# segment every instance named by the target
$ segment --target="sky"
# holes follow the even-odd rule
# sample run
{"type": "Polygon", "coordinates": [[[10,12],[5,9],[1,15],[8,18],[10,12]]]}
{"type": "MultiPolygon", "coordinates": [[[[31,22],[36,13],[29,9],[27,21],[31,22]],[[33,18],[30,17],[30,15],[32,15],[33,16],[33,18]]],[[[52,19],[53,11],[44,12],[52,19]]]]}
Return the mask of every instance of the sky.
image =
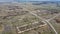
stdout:
{"type": "Polygon", "coordinates": [[[60,1],[60,0],[0,0],[0,2],[8,2],[19,1],[60,1]]]}

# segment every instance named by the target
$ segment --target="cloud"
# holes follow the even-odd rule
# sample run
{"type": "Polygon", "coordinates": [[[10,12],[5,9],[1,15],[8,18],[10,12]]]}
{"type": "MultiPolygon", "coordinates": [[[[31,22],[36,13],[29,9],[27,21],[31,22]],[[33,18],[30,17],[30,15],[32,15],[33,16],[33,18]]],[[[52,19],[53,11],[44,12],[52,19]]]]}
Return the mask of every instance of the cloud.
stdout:
{"type": "Polygon", "coordinates": [[[0,2],[12,2],[23,1],[60,1],[60,0],[0,0],[0,2]]]}
{"type": "Polygon", "coordinates": [[[11,2],[15,0],[13,0],[0,0],[0,2],[11,2]]]}

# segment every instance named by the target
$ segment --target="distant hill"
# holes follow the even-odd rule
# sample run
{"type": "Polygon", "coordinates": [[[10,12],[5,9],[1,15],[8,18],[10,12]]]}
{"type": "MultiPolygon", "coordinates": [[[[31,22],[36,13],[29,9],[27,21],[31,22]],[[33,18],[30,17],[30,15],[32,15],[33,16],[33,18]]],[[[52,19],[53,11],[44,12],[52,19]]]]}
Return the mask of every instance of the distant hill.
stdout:
{"type": "Polygon", "coordinates": [[[57,4],[55,5],[60,6],[60,1],[32,1],[34,2],[31,1],[29,2],[32,2],[33,5],[37,5],[46,4],[57,4]]]}
{"type": "Polygon", "coordinates": [[[29,0],[0,0],[0,4],[7,3],[12,3],[17,2],[18,3],[29,2],[33,3],[35,5],[46,4],[50,3],[53,4],[59,5],[60,3],[60,1],[43,1],[35,0],[37,1],[29,0]],[[1,3],[1,1],[2,1],[2,2],[1,3]]]}

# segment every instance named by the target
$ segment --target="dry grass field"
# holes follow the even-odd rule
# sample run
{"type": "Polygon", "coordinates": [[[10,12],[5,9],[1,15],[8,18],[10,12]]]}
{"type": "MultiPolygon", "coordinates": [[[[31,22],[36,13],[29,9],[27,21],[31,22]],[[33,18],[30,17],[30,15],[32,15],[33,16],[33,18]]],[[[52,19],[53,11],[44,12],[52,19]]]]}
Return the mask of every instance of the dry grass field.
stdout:
{"type": "MultiPolygon", "coordinates": [[[[42,17],[42,18],[47,20],[47,19],[49,19],[53,17],[57,14],[60,13],[60,7],[57,7],[55,6],[54,5],[52,6],[52,5],[34,5],[30,3],[25,4],[25,3],[12,3],[12,4],[2,4],[2,5],[0,5],[0,23],[2,23],[2,25],[0,26],[0,30],[2,30],[3,29],[3,31],[2,32],[0,32],[0,34],[19,34],[18,32],[17,27],[20,27],[23,26],[23,25],[28,24],[29,25],[30,23],[38,22],[41,23],[42,20],[37,17],[33,15],[31,13],[29,13],[29,11],[37,15],[37,16],[42,17]],[[28,10],[30,10],[28,11],[28,10]],[[2,26],[3,25],[3,27],[2,26]]],[[[46,25],[42,27],[40,27],[21,33],[20,34],[56,34],[54,32],[49,25],[46,25]]],[[[60,34],[60,17],[58,16],[56,19],[54,19],[49,22],[53,25],[57,31],[60,34]]],[[[44,25],[44,24],[43,24],[44,25]]]]}

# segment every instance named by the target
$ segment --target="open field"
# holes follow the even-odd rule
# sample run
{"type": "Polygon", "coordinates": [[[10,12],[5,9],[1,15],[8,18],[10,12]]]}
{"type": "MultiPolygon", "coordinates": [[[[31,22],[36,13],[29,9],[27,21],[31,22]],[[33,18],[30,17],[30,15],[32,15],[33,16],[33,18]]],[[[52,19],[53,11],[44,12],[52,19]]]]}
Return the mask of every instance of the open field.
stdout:
{"type": "Polygon", "coordinates": [[[60,34],[60,16],[59,16],[54,19],[50,21],[51,23],[57,31],[59,34],[60,34]]]}
{"type": "MultiPolygon", "coordinates": [[[[46,4],[47,5],[43,4],[43,5],[33,5],[32,3],[12,3],[12,4],[2,4],[2,5],[0,5],[0,23],[2,23],[3,27],[2,29],[4,30],[1,32],[1,34],[55,34],[55,32],[53,31],[53,29],[50,27],[50,25],[46,23],[45,23],[44,19],[48,21],[48,19],[50,19],[57,15],[60,13],[60,7],[57,7],[56,5],[52,5],[52,4],[46,4]],[[21,31],[25,31],[21,33],[17,33],[21,31]],[[41,20],[40,17],[42,17],[41,20]],[[43,23],[42,21],[44,21],[43,23]],[[45,26],[44,24],[46,24],[45,26]],[[42,25],[42,27],[40,27],[42,25]],[[17,29],[17,27],[19,28],[17,29]],[[20,29],[18,30],[18,29],[20,29]],[[29,30],[27,31],[27,30],[29,30]],[[30,13],[31,12],[31,13],[30,13]],[[39,18],[38,18],[39,17],[39,18]]],[[[55,29],[57,30],[57,31],[60,34],[60,17],[59,16],[49,21],[49,23],[51,23],[55,29]],[[58,21],[57,21],[58,20],[58,21]]]]}

